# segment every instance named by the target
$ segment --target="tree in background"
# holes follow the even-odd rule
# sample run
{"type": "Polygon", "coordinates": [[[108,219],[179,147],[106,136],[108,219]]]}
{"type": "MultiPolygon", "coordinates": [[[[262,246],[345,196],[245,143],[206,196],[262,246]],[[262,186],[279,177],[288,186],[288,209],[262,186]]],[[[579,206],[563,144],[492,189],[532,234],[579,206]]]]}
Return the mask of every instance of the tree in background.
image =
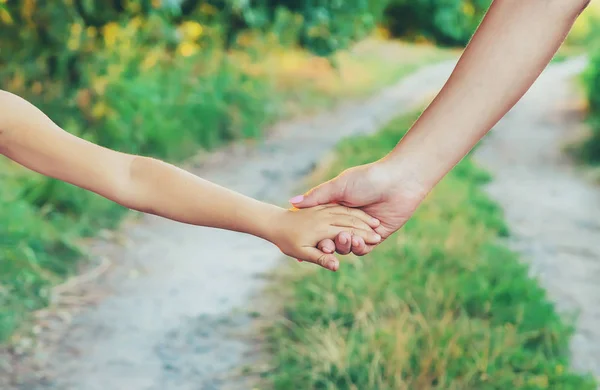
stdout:
{"type": "Polygon", "coordinates": [[[384,11],[383,24],[389,29],[393,36],[399,37],[412,38],[422,37],[440,44],[449,45],[465,45],[468,41],[491,3],[491,0],[390,0],[384,11]]]}

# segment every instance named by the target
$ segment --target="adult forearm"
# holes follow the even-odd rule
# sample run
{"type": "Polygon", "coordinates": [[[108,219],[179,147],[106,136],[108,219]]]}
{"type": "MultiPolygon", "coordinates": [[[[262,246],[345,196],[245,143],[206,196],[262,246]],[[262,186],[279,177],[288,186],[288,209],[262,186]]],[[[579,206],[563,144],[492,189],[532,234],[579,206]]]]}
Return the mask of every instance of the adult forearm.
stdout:
{"type": "Polygon", "coordinates": [[[568,33],[577,17],[586,5],[586,0],[495,0],[478,30],[464,52],[449,80],[431,104],[393,151],[383,160],[391,162],[390,167],[416,179],[425,191],[429,191],[514,105],[530,87],[550,61],[568,33]]]}

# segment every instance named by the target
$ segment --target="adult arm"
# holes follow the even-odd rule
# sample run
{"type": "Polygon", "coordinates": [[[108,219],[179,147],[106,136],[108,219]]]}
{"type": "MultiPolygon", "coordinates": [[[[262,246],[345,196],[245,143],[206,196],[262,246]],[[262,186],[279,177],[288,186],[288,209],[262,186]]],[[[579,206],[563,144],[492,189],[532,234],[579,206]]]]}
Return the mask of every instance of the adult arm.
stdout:
{"type": "MultiPolygon", "coordinates": [[[[299,208],[334,202],[361,208],[383,222],[378,231],[385,238],[401,227],[412,214],[424,197],[515,104],[531,86],[555,54],[581,12],[589,4],[589,0],[495,0],[463,54],[449,79],[437,96],[406,135],[389,154],[374,164],[350,169],[331,181],[325,183],[306,194],[293,199],[292,203],[299,208]]],[[[329,239],[320,243],[320,247],[329,252],[336,246],[339,253],[348,253],[351,245],[355,254],[363,255],[372,249],[358,239],[342,234],[336,238],[335,246],[329,239]]]]}

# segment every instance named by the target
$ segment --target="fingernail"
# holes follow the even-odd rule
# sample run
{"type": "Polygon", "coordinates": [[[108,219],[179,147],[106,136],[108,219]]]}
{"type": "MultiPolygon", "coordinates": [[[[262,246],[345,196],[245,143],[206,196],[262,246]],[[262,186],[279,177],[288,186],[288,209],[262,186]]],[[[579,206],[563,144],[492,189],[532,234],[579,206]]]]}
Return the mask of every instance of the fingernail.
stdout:
{"type": "Polygon", "coordinates": [[[376,233],[375,238],[377,241],[381,241],[381,236],[377,234],[376,233]]]}
{"type": "Polygon", "coordinates": [[[380,222],[378,219],[374,218],[373,217],[372,222],[373,224],[378,225],[380,222]]]}
{"type": "Polygon", "coordinates": [[[302,202],[304,199],[304,195],[297,195],[289,200],[290,203],[295,204],[302,202]]]}
{"type": "Polygon", "coordinates": [[[341,237],[340,238],[340,244],[345,245],[347,242],[347,238],[343,236],[341,237]]]}
{"type": "Polygon", "coordinates": [[[328,263],[328,269],[335,272],[336,270],[337,272],[338,267],[337,262],[332,261],[328,263]]]}

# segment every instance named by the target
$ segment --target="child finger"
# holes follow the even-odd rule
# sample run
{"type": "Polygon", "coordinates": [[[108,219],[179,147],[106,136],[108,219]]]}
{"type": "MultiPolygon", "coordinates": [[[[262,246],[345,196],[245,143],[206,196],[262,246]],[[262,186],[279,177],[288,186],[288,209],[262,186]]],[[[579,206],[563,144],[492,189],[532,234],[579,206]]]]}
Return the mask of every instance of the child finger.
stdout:
{"type": "Polygon", "coordinates": [[[346,214],[335,214],[331,216],[331,223],[333,226],[353,228],[357,229],[372,230],[374,229],[366,222],[358,217],[354,215],[346,214]]]}
{"type": "Polygon", "coordinates": [[[327,254],[323,252],[316,248],[305,247],[304,252],[304,260],[318,265],[334,272],[339,269],[339,262],[337,258],[332,254],[327,254]]]}

